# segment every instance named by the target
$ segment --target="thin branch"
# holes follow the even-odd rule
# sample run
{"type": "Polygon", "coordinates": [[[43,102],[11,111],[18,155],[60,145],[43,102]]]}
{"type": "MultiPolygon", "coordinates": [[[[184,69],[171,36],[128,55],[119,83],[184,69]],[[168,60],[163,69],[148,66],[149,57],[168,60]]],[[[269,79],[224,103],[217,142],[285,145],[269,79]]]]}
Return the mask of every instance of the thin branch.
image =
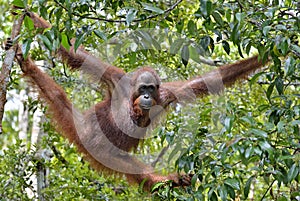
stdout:
{"type": "MultiPolygon", "coordinates": [[[[179,0],[176,2],[169,8],[163,12],[158,14],[151,15],[145,18],[141,18],[133,20],[132,22],[139,22],[151,19],[156,18],[162,15],[167,15],[179,5],[183,0],[179,0]]],[[[72,11],[72,15],[82,18],[94,20],[105,21],[105,22],[118,23],[126,23],[126,20],[121,19],[117,20],[112,19],[108,19],[100,17],[96,17],[83,15],[73,12],[72,11]]],[[[66,11],[69,12],[68,8],[67,8],[62,4],[56,0],[53,1],[66,11]]]]}
{"type": "Polygon", "coordinates": [[[151,164],[152,167],[155,167],[156,165],[162,158],[168,149],[169,148],[169,144],[168,146],[164,147],[161,151],[158,156],[151,164]]]}
{"type": "Polygon", "coordinates": [[[261,197],[261,201],[263,200],[268,192],[272,187],[276,180],[274,179],[271,184],[270,184],[268,188],[265,192],[262,198],[261,197]]]}
{"type": "Polygon", "coordinates": [[[294,50],[290,50],[298,57],[300,57],[300,53],[294,50]]]}
{"type": "MultiPolygon", "coordinates": [[[[7,101],[6,96],[7,92],[7,88],[9,81],[11,70],[15,56],[17,47],[17,43],[11,47],[11,48],[7,50],[6,55],[4,59],[1,71],[0,78],[0,134],[2,134],[2,121],[4,113],[4,107],[7,101]]],[[[11,36],[11,40],[13,40],[13,41],[19,36],[24,17],[24,15],[21,15],[16,21],[15,19],[12,29],[11,36]]]]}
{"type": "Polygon", "coordinates": [[[241,0],[239,0],[237,1],[241,11],[242,12],[244,7],[240,1],[241,0]]]}
{"type": "MultiPolygon", "coordinates": [[[[293,82],[289,83],[283,83],[284,86],[296,86],[294,87],[299,86],[300,86],[300,82],[293,82]]],[[[269,85],[273,83],[270,82],[262,81],[258,81],[257,84],[262,85],[269,85]]]]}
{"type": "Polygon", "coordinates": [[[224,64],[219,60],[213,60],[207,59],[201,56],[199,58],[200,62],[202,62],[204,64],[211,66],[220,66],[224,64]]]}
{"type": "Polygon", "coordinates": [[[66,166],[70,165],[69,164],[68,161],[64,158],[57,148],[53,145],[50,146],[52,151],[53,151],[54,154],[60,162],[61,162],[66,166]]]}
{"type": "Polygon", "coordinates": [[[170,7],[170,8],[163,12],[165,13],[169,13],[177,7],[182,1],[183,0],[179,0],[174,4],[170,7]]]}

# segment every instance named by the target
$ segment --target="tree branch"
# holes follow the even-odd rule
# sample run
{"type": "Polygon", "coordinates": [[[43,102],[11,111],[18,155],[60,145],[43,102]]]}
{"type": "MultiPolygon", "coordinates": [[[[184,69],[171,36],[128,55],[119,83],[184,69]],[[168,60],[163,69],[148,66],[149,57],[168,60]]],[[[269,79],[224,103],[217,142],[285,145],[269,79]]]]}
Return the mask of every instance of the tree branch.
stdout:
{"type": "Polygon", "coordinates": [[[161,151],[158,156],[151,164],[152,167],[155,167],[156,165],[162,158],[168,149],[169,148],[169,144],[168,146],[164,147],[161,151]]]}
{"type": "Polygon", "coordinates": [[[268,192],[272,187],[276,180],[277,179],[274,179],[267,189],[263,195],[261,199],[261,201],[264,200],[265,197],[268,192]]]}
{"type": "Polygon", "coordinates": [[[219,60],[213,60],[207,59],[201,56],[199,56],[200,63],[201,62],[204,64],[211,66],[220,66],[224,64],[219,60]]]}
{"type": "Polygon", "coordinates": [[[66,166],[68,166],[69,163],[68,162],[57,149],[54,145],[52,145],[50,146],[55,156],[57,157],[60,162],[61,162],[66,166]]]}
{"type": "MultiPolygon", "coordinates": [[[[285,86],[293,86],[297,87],[300,86],[300,82],[294,82],[286,83],[286,82],[282,84],[285,86]]],[[[258,81],[257,84],[262,85],[268,85],[272,84],[272,82],[260,81],[258,81]]]]}
{"type": "MultiPolygon", "coordinates": [[[[162,15],[167,15],[179,5],[183,0],[179,0],[176,2],[169,8],[163,12],[158,14],[151,15],[145,18],[141,18],[133,20],[132,22],[139,22],[155,18],[162,15]]],[[[72,11],[72,15],[82,18],[94,20],[105,21],[105,22],[118,23],[126,23],[126,20],[121,19],[117,20],[113,19],[108,19],[100,17],[96,17],[83,15],[73,12],[72,11]]],[[[56,0],[53,1],[66,11],[69,12],[68,8],[67,8],[61,3],[56,0]]]]}
{"type": "MultiPolygon", "coordinates": [[[[11,70],[15,56],[17,47],[16,43],[14,46],[7,50],[6,55],[3,62],[0,77],[0,134],[2,134],[2,121],[4,113],[4,107],[6,103],[7,99],[6,98],[7,90],[7,86],[9,82],[9,78],[11,71],[11,70]]],[[[13,41],[17,38],[20,33],[20,32],[24,17],[24,15],[22,15],[16,20],[15,20],[13,25],[11,34],[11,38],[13,41]]]]}

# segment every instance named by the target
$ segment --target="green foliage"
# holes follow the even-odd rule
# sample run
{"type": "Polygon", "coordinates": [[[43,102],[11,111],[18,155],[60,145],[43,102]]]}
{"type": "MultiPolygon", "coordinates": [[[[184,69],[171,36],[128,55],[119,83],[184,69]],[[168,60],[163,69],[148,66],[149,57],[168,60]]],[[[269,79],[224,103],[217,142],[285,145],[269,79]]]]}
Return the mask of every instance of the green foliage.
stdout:
{"type": "Polygon", "coordinates": [[[29,200],[33,199],[26,193],[32,191],[33,187],[33,184],[30,178],[33,172],[35,172],[34,157],[34,153],[28,150],[27,150],[25,146],[21,144],[21,141],[17,141],[17,143],[10,146],[4,152],[1,157],[0,170],[0,191],[1,199],[6,200],[29,200]]]}
{"type": "MultiPolygon", "coordinates": [[[[189,78],[207,71],[212,68],[202,64],[202,57],[228,63],[258,52],[260,58],[264,61],[270,60],[264,71],[253,76],[248,83],[243,81],[237,87],[227,90],[219,97],[209,96],[183,108],[179,105],[167,116],[167,120],[153,132],[153,137],[144,141],[144,147],[138,150],[150,163],[154,158],[153,153],[169,146],[167,153],[159,162],[162,172],[178,172],[194,174],[191,187],[181,188],[173,188],[170,182],[157,184],[152,195],[141,194],[136,186],[131,187],[121,178],[104,178],[90,169],[86,163],[82,162],[75,149],[55,134],[49,125],[44,125],[49,137],[44,143],[58,147],[59,151],[68,162],[64,163],[56,156],[43,164],[50,169],[49,186],[43,190],[44,196],[50,200],[239,200],[246,200],[251,197],[257,200],[297,200],[300,196],[300,143],[300,103],[299,99],[300,73],[300,35],[299,3],[293,0],[285,1],[227,1],[221,0],[177,1],[95,1],[91,0],[83,1],[68,0],[62,1],[28,1],[14,0],[12,4],[38,13],[53,24],[53,27],[42,32],[34,29],[32,21],[25,16],[24,27],[21,37],[23,53],[37,60],[50,59],[43,49],[31,50],[36,41],[43,45],[51,52],[57,50],[61,43],[67,50],[70,46],[70,39],[75,37],[75,50],[82,44],[89,49],[96,49],[102,58],[128,71],[133,70],[140,66],[148,65],[155,66],[164,80],[189,78]]],[[[0,162],[0,196],[9,199],[30,200],[24,190],[31,187],[28,176],[36,171],[33,153],[17,144],[11,146],[4,152],[0,162]]],[[[68,71],[58,62],[56,68],[51,69],[50,74],[66,91],[77,107],[84,110],[101,99],[102,88],[82,80],[79,74],[68,71]]],[[[3,125],[9,136],[1,136],[1,151],[17,138],[18,131],[13,129],[18,113],[14,111],[8,111],[3,125]]],[[[1,34],[8,35],[10,17],[5,13],[0,19],[1,34]]],[[[11,87],[19,90],[18,73],[14,70],[11,87]]],[[[29,101],[30,108],[36,107],[36,101],[29,101]]]]}

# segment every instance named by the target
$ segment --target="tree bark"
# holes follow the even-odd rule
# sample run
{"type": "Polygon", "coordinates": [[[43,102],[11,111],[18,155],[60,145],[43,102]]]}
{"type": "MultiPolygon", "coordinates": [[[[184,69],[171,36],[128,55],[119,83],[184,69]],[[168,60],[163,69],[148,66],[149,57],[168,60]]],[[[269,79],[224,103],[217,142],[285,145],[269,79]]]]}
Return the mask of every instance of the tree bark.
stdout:
{"type": "MultiPolygon", "coordinates": [[[[14,45],[13,47],[8,50],[7,49],[6,55],[4,59],[1,71],[0,78],[0,134],[2,134],[2,121],[4,113],[4,107],[7,100],[6,97],[7,90],[7,86],[9,82],[9,78],[11,71],[16,52],[17,45],[14,45]]],[[[24,15],[22,15],[16,20],[15,20],[12,28],[11,39],[13,40],[17,38],[20,33],[21,28],[24,17],[24,15]]]]}

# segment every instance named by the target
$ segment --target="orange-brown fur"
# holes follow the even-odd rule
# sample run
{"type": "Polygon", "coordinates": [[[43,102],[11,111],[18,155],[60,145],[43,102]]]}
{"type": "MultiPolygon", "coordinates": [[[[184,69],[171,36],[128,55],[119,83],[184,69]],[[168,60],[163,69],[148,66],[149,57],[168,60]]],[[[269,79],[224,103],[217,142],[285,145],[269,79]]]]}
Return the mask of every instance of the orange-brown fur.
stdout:
{"type": "MultiPolygon", "coordinates": [[[[132,78],[123,72],[125,71],[105,63],[99,59],[92,56],[81,47],[75,53],[73,49],[68,51],[62,47],[57,52],[62,58],[71,68],[82,70],[97,79],[106,83],[110,91],[109,95],[104,101],[97,104],[89,110],[82,116],[77,116],[78,111],[74,110],[72,104],[68,99],[63,89],[59,86],[46,74],[40,71],[30,58],[24,59],[20,53],[16,56],[26,77],[30,78],[39,89],[42,97],[49,106],[49,109],[58,128],[69,141],[77,146],[79,152],[81,152],[94,169],[101,171],[105,170],[114,173],[125,174],[129,182],[140,183],[146,180],[144,188],[148,190],[157,182],[161,181],[172,180],[174,185],[181,186],[190,184],[190,178],[188,175],[183,177],[177,174],[172,174],[164,176],[154,173],[151,167],[130,156],[126,156],[110,155],[109,151],[102,147],[96,139],[103,134],[114,146],[126,152],[137,146],[140,140],[134,136],[143,137],[145,130],[137,131],[129,126],[135,126],[132,122],[141,127],[147,126],[149,121],[149,111],[145,111],[139,107],[139,102],[138,98],[134,98],[132,88],[136,83],[137,77],[144,71],[149,71],[160,84],[159,78],[155,71],[149,68],[139,70],[132,78]],[[121,168],[136,168],[140,172],[136,174],[132,173],[124,173],[120,170],[108,167],[96,158],[98,157],[105,159],[117,160],[121,168]],[[121,106],[119,112],[119,119],[114,119],[112,112],[114,101],[113,91],[116,90],[118,97],[116,107],[121,106]],[[128,134],[116,125],[119,123],[129,125],[127,129],[135,135],[133,136],[126,135],[128,134]],[[77,125],[81,123],[78,119],[82,120],[87,129],[78,132],[77,125]],[[114,84],[124,78],[131,80],[127,85],[126,80],[121,86],[114,84]],[[97,145],[95,150],[87,150],[89,144],[91,139],[93,145],[97,145]],[[99,133],[99,129],[92,126],[98,125],[101,129],[99,133]]],[[[153,105],[159,105],[163,108],[168,107],[171,102],[191,101],[198,97],[211,93],[219,93],[224,87],[219,85],[221,81],[226,86],[232,85],[236,80],[244,78],[263,64],[255,57],[251,58],[231,64],[223,66],[207,74],[190,80],[179,82],[172,82],[161,84],[155,98],[153,100],[153,105]]],[[[30,13],[29,15],[33,20],[37,28],[51,27],[48,23],[34,14],[30,13]]]]}
{"type": "MultiPolygon", "coordinates": [[[[93,168],[99,171],[104,171],[116,174],[120,173],[107,168],[97,161],[85,148],[82,144],[80,139],[79,139],[75,124],[73,117],[73,112],[72,105],[66,96],[62,88],[55,83],[49,76],[41,71],[33,62],[30,58],[25,59],[25,61],[20,53],[17,57],[23,72],[25,76],[30,78],[33,83],[38,86],[41,96],[46,102],[49,106],[49,109],[57,127],[61,132],[71,143],[75,144],[79,152],[81,152],[86,160],[88,161],[93,168]]],[[[135,163],[135,165],[143,168],[148,173],[142,174],[125,174],[130,182],[139,183],[143,182],[144,178],[148,181],[143,185],[146,190],[150,190],[151,186],[156,183],[160,181],[173,180],[175,185],[180,185],[180,177],[176,174],[172,174],[168,176],[164,176],[153,173],[149,173],[151,168],[143,164],[137,160],[130,158],[131,162],[135,163]]],[[[103,118],[107,115],[109,108],[109,101],[105,101],[100,103],[95,106],[96,111],[99,111],[99,118],[103,118]],[[101,107],[102,109],[96,109],[101,107]]],[[[124,144],[123,143],[121,148],[128,152],[132,147],[136,147],[138,144],[138,140],[131,138],[127,136],[124,144]]],[[[120,135],[115,139],[109,139],[115,141],[120,140],[120,135]]],[[[89,116],[89,112],[85,116],[87,119],[89,116]]]]}

